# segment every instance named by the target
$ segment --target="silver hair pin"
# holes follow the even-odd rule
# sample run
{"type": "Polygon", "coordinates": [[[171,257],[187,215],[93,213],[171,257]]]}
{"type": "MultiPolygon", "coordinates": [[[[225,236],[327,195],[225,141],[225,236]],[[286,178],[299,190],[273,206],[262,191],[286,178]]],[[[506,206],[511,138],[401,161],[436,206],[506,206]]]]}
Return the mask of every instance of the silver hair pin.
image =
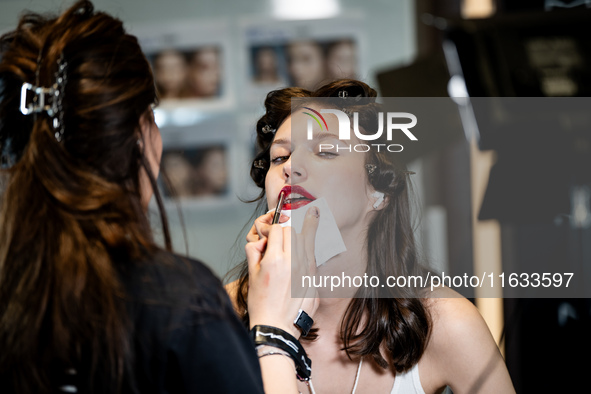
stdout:
{"type": "MultiPolygon", "coordinates": [[[[347,99],[350,98],[350,96],[349,92],[345,90],[342,90],[338,92],[338,97],[343,99],[347,99]]],[[[362,97],[363,99],[363,95],[360,93],[353,97],[351,97],[354,100],[352,101],[358,102],[362,97]]]]}
{"type": "Polygon", "coordinates": [[[253,166],[256,168],[261,169],[266,169],[266,162],[263,160],[257,160],[253,162],[253,166]]]}
{"type": "Polygon", "coordinates": [[[276,131],[277,130],[271,127],[271,126],[267,124],[262,128],[262,132],[266,134],[271,133],[273,133],[273,135],[276,131]]]}
{"type": "Polygon", "coordinates": [[[373,164],[366,164],[365,167],[369,175],[373,174],[377,168],[377,166],[373,164]]]}
{"type": "Polygon", "coordinates": [[[52,124],[55,131],[54,135],[57,141],[61,142],[64,133],[63,110],[63,100],[67,78],[66,74],[67,64],[63,59],[63,54],[61,54],[58,62],[58,68],[55,74],[55,83],[50,87],[42,87],[34,85],[30,83],[23,83],[21,89],[20,106],[20,110],[23,115],[35,114],[45,112],[52,118],[52,124]]]}

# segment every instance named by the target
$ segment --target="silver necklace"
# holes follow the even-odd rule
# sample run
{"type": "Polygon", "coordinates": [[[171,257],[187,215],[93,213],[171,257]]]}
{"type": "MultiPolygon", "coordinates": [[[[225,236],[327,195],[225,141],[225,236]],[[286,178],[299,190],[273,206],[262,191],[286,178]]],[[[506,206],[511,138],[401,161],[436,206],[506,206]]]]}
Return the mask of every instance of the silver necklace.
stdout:
{"type": "MultiPolygon", "coordinates": [[[[354,385],[352,390],[352,394],[355,394],[358,383],[358,380],[360,375],[361,365],[362,367],[363,358],[361,358],[358,366],[355,378],[354,385]]],[[[316,394],[313,385],[312,380],[309,380],[308,383],[309,389],[310,387],[311,394],[316,394]]]]}

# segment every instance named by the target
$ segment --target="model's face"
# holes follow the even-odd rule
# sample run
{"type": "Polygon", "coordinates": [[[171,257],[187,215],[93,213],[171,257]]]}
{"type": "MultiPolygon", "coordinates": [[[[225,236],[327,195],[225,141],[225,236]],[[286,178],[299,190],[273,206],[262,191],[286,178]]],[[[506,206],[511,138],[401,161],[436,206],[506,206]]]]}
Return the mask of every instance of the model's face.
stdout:
{"type": "MultiPolygon", "coordinates": [[[[270,167],[265,180],[268,208],[275,208],[282,190],[287,193],[283,210],[300,208],[314,200],[322,197],[326,199],[341,232],[354,231],[356,235],[367,226],[373,202],[370,196],[373,191],[368,182],[365,166],[365,153],[344,151],[344,147],[360,142],[355,140],[343,141],[338,140],[338,122],[336,117],[332,115],[325,116],[329,131],[321,131],[318,125],[314,125],[312,140],[308,140],[306,135],[308,116],[299,110],[292,116],[287,118],[277,131],[270,152],[270,167]],[[328,150],[323,147],[320,152],[320,144],[329,144],[336,147],[328,150]],[[337,152],[336,146],[342,149],[337,152]]],[[[311,106],[319,112],[319,107],[311,106]]]]}

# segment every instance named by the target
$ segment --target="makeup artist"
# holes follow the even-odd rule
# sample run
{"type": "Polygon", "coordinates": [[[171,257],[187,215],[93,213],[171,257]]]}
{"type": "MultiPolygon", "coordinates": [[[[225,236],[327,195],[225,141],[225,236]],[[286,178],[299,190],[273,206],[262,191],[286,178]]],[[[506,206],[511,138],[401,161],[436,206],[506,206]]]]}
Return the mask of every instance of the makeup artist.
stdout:
{"type": "MultiPolygon", "coordinates": [[[[120,21],[105,13],[95,11],[90,1],[79,1],[57,18],[27,12],[21,19],[16,29],[0,37],[0,147],[2,168],[0,176],[6,185],[0,204],[0,391],[4,393],[263,393],[263,382],[255,350],[219,281],[201,262],[171,254],[170,233],[156,182],[162,151],[162,139],[151,108],[158,101],[151,69],[135,37],[126,33],[120,21]],[[153,194],[160,211],[166,248],[162,249],[155,243],[146,211],[153,194]]],[[[249,299],[252,320],[282,335],[293,328],[293,316],[306,300],[286,298],[279,293],[271,301],[255,289],[249,299]]],[[[274,275],[280,270],[290,246],[290,237],[282,237],[282,230],[273,229],[263,261],[275,260],[256,269],[261,249],[249,248],[254,277],[274,275]]],[[[266,388],[278,387],[279,382],[290,380],[295,391],[295,368],[288,351],[261,348],[268,356],[287,352],[286,362],[262,363],[266,388]]],[[[313,215],[308,223],[312,235],[317,221],[313,215]]],[[[290,393],[285,385],[268,393],[290,393]]],[[[295,338],[290,348],[297,356],[298,342],[295,338]]],[[[252,281],[257,289],[265,282],[252,281]]],[[[312,314],[313,306],[304,306],[312,314]]]]}

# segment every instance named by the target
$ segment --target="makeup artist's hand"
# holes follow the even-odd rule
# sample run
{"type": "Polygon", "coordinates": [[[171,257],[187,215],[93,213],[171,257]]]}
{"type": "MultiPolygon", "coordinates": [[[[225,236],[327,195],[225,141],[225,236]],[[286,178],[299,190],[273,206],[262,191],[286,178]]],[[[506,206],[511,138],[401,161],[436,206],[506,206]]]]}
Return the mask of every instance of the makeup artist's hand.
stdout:
{"type": "Polygon", "coordinates": [[[245,248],[248,262],[249,270],[248,310],[251,327],[258,324],[272,326],[280,328],[299,338],[301,334],[298,328],[294,326],[293,322],[299,310],[303,309],[312,318],[318,306],[318,296],[315,287],[294,289],[295,294],[292,298],[292,277],[299,278],[303,275],[314,275],[316,267],[314,255],[315,238],[318,225],[320,212],[317,207],[310,207],[307,212],[303,225],[302,232],[298,234],[290,227],[282,227],[278,225],[269,225],[265,231],[267,235],[248,243],[245,248]]]}
{"type": "MultiPolygon", "coordinates": [[[[271,211],[257,218],[254,223],[246,237],[247,242],[253,242],[263,238],[267,238],[271,227],[274,215],[274,211],[271,211]]],[[[279,223],[283,223],[289,220],[288,216],[281,214],[280,218],[279,223]]]]}

